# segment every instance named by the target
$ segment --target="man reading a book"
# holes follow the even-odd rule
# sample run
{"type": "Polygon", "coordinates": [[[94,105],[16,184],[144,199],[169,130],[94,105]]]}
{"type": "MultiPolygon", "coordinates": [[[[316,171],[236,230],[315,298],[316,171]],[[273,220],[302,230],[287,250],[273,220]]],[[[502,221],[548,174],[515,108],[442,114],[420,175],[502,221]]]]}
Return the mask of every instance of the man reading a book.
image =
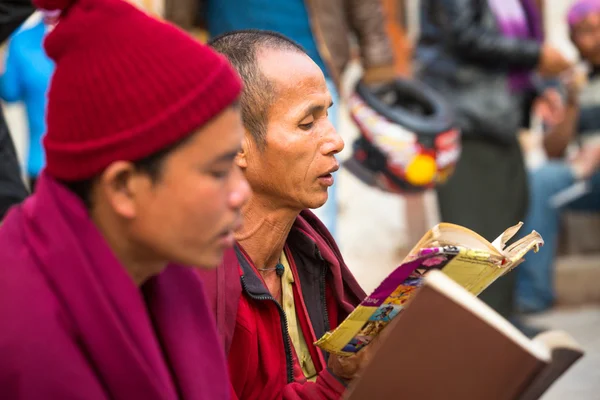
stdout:
{"type": "Polygon", "coordinates": [[[353,378],[367,357],[368,349],[351,358],[341,358],[321,352],[313,343],[344,320],[365,295],[347,267],[334,240],[319,219],[308,209],[321,207],[326,201],[338,166],[335,156],[345,145],[326,116],[332,102],[323,73],[299,45],[279,34],[265,31],[238,31],[216,37],[211,45],[227,57],[241,75],[245,89],[240,101],[246,133],[242,148],[236,160],[254,191],[243,211],[244,227],[235,233],[236,249],[226,253],[223,266],[216,271],[201,271],[213,307],[219,330],[227,352],[233,398],[256,399],[338,399],[344,391],[346,383],[353,378]]]}

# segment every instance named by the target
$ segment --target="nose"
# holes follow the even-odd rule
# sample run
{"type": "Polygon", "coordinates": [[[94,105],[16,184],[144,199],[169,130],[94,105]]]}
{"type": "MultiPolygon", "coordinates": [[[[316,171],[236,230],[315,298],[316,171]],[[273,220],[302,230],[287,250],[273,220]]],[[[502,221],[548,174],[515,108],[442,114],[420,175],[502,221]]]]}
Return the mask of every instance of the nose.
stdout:
{"type": "Polygon", "coordinates": [[[330,121],[328,121],[328,127],[327,132],[324,136],[325,140],[321,148],[324,155],[334,155],[341,152],[344,148],[345,144],[344,141],[330,121]]]}
{"type": "Polygon", "coordinates": [[[232,175],[232,189],[229,195],[229,205],[233,210],[238,210],[246,203],[249,198],[251,193],[251,189],[242,171],[239,167],[235,166],[232,175]]]}

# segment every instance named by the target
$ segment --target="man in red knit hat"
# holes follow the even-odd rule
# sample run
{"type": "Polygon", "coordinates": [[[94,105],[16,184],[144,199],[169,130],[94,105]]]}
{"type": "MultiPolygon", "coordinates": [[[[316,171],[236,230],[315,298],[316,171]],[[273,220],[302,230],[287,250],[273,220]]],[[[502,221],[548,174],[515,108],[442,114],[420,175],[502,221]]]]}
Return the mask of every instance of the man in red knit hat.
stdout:
{"type": "Polygon", "coordinates": [[[338,165],[334,156],[344,148],[343,141],[327,117],[332,101],[323,73],[299,45],[278,33],[265,31],[237,31],[215,38],[211,45],[229,58],[244,80],[244,92],[240,100],[246,135],[237,163],[250,183],[252,195],[242,210],[245,226],[236,232],[236,247],[225,254],[223,267],[215,271],[201,271],[228,356],[232,390],[237,399],[338,399],[372,350],[365,350],[354,357],[342,358],[326,354],[312,343],[344,320],[365,295],[346,265],[329,231],[309,209],[320,207],[327,199],[338,165]]]}
{"type": "Polygon", "coordinates": [[[9,212],[0,230],[0,399],[73,399],[226,399],[230,394],[225,360],[204,295],[202,284],[194,270],[168,263],[217,267],[225,250],[233,244],[233,231],[240,226],[240,209],[250,195],[248,185],[233,161],[241,146],[243,131],[237,99],[242,88],[240,79],[225,59],[176,28],[148,16],[122,0],[36,0],[39,8],[62,11],[59,21],[44,43],[57,68],[49,91],[45,145],[47,165],[31,198],[9,212]]]}

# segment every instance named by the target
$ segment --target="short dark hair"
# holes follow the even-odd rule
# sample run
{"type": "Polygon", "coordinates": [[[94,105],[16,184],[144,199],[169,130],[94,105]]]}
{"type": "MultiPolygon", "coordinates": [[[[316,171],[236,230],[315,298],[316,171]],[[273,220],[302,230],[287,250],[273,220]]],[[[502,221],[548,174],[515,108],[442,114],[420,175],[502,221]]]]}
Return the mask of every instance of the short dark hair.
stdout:
{"type": "Polygon", "coordinates": [[[225,55],[240,75],[244,83],[244,90],[240,98],[242,118],[245,127],[251,134],[259,148],[264,147],[267,127],[269,110],[275,98],[275,89],[272,83],[264,75],[260,69],[257,56],[260,50],[267,49],[292,51],[307,54],[302,46],[285,36],[274,31],[252,29],[233,31],[217,36],[207,43],[221,54],[225,55]]]}
{"type": "MultiPolygon", "coordinates": [[[[191,134],[160,150],[144,158],[132,162],[136,170],[149,176],[153,183],[157,182],[160,180],[166,158],[173,152],[186,143],[195,134],[191,134]]],[[[92,193],[93,187],[101,175],[99,174],[87,179],[75,181],[67,181],[61,180],[60,182],[82,200],[88,210],[92,209],[92,193]]]]}

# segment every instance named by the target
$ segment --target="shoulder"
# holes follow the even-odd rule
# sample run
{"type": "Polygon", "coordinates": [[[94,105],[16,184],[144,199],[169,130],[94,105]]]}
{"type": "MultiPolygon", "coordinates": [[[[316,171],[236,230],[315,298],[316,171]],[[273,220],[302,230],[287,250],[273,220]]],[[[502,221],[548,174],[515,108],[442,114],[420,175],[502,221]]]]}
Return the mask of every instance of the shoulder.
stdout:
{"type": "MultiPolygon", "coordinates": [[[[85,392],[86,398],[95,399],[104,398],[103,391],[78,344],[78,339],[68,320],[66,313],[41,273],[36,267],[26,246],[13,248],[9,251],[0,250],[0,321],[3,321],[0,331],[0,393],[12,399],[31,398],[80,398],[85,392]]],[[[4,238],[0,234],[0,249],[4,238]]]]}
{"type": "Polygon", "coordinates": [[[10,248],[4,246],[5,236],[0,235],[0,321],[9,322],[0,331],[0,359],[5,360],[10,356],[15,357],[14,361],[18,360],[23,356],[30,354],[38,347],[42,348],[68,332],[66,319],[58,301],[39,269],[35,265],[27,247],[23,245],[10,248]]]}

